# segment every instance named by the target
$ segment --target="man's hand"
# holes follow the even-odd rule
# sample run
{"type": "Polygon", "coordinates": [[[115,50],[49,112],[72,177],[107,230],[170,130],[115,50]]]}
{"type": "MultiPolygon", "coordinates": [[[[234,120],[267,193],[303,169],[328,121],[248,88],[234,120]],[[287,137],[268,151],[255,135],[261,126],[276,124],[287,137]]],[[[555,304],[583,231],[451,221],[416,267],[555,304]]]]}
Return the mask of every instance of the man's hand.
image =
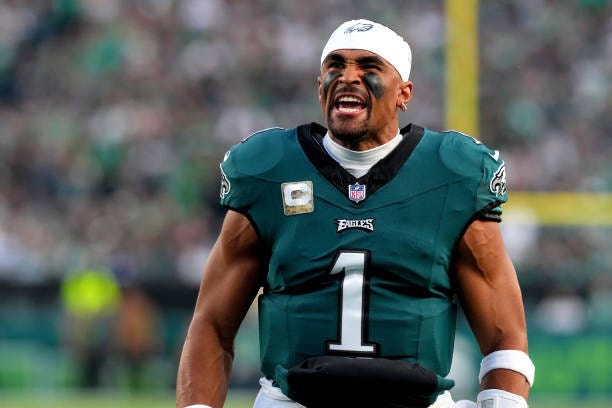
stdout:
{"type": "Polygon", "coordinates": [[[476,403],[472,401],[466,400],[461,400],[454,403],[453,408],[476,408],[476,403]]]}
{"type": "Polygon", "coordinates": [[[503,390],[495,389],[485,389],[478,394],[476,404],[472,401],[466,400],[457,401],[452,408],[528,408],[528,404],[524,398],[518,395],[503,390]]]}

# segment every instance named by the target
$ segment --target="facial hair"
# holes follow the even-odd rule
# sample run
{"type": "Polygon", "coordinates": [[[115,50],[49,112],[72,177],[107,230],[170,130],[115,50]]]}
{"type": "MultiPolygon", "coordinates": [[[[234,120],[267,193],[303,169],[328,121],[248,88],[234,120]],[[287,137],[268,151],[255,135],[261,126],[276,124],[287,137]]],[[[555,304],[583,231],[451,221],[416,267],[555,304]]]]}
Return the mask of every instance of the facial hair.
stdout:
{"type": "Polygon", "coordinates": [[[354,123],[352,119],[343,119],[331,116],[331,107],[328,117],[327,125],[330,132],[338,139],[342,141],[349,142],[358,141],[365,137],[368,131],[367,123],[370,117],[370,112],[368,111],[366,119],[357,124],[354,123]]]}

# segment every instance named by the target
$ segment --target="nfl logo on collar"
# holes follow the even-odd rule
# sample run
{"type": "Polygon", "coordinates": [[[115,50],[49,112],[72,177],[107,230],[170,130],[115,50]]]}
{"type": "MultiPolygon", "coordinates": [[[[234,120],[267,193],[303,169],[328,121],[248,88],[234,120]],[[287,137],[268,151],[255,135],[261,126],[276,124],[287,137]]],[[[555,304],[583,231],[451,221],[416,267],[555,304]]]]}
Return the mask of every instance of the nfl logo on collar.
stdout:
{"type": "Polygon", "coordinates": [[[348,194],[350,200],[356,202],[354,203],[358,203],[366,198],[366,186],[362,185],[357,182],[355,184],[351,185],[349,185],[348,194]]]}

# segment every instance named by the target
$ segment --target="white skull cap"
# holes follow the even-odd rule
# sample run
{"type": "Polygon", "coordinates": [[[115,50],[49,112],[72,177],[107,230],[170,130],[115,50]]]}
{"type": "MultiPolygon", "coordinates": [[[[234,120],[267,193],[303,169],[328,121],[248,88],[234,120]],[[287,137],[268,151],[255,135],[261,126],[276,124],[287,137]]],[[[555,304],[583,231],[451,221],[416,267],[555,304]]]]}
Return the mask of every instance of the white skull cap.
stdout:
{"type": "Polygon", "coordinates": [[[321,66],[325,59],[331,52],[341,49],[354,49],[367,50],[380,56],[392,65],[399,73],[403,81],[407,81],[410,73],[412,56],[409,44],[400,36],[389,28],[381,24],[365,19],[351,20],[340,25],[331,35],[321,54],[321,66]]]}

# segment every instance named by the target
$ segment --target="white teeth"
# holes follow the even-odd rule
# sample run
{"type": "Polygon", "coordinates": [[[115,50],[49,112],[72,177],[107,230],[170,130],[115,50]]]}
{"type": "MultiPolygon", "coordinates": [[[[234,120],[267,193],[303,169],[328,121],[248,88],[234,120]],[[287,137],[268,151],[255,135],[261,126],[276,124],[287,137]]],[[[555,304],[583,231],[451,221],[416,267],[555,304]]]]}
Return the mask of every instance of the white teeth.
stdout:
{"type": "Polygon", "coordinates": [[[338,99],[338,102],[349,102],[362,103],[362,101],[358,98],[351,96],[343,96],[338,99]]]}
{"type": "Polygon", "coordinates": [[[356,108],[350,108],[340,107],[339,106],[338,111],[346,113],[348,113],[358,112],[362,109],[356,108]]]}

